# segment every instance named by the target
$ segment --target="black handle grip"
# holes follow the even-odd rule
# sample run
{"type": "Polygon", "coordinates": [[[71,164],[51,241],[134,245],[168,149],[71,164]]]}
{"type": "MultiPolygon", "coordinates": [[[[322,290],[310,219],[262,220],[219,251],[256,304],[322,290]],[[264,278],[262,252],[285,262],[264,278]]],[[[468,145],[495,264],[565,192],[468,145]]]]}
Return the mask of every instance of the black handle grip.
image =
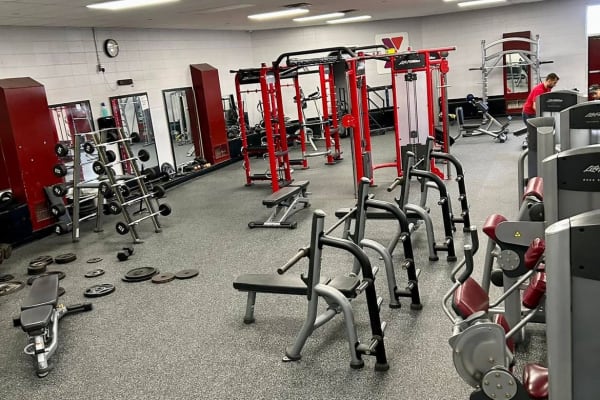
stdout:
{"type": "Polygon", "coordinates": [[[465,263],[465,268],[461,274],[457,277],[457,281],[462,284],[470,277],[472,273],[474,268],[473,253],[471,245],[464,245],[465,263]]]}

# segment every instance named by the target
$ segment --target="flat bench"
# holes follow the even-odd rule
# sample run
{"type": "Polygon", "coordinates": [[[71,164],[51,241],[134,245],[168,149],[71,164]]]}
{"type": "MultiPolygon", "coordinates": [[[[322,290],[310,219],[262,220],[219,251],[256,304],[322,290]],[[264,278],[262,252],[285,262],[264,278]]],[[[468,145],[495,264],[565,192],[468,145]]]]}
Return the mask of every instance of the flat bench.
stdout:
{"type": "Polygon", "coordinates": [[[248,224],[249,228],[255,228],[259,227],[270,228],[284,228],[295,229],[298,223],[294,221],[289,221],[290,217],[301,209],[306,208],[310,206],[307,196],[307,188],[310,181],[299,181],[291,183],[268,196],[261,202],[268,208],[274,208],[269,217],[264,222],[258,221],[253,221],[248,224]]]}
{"type": "MultiPolygon", "coordinates": [[[[293,295],[308,295],[308,286],[299,275],[258,274],[244,274],[239,276],[234,280],[233,285],[234,289],[244,292],[248,292],[247,304],[243,323],[250,324],[255,321],[254,312],[256,293],[263,293],[293,295]]],[[[360,285],[360,280],[356,277],[339,276],[332,279],[327,277],[322,277],[318,283],[330,286],[336,289],[348,298],[352,298],[356,297],[356,288],[360,285]]]]}

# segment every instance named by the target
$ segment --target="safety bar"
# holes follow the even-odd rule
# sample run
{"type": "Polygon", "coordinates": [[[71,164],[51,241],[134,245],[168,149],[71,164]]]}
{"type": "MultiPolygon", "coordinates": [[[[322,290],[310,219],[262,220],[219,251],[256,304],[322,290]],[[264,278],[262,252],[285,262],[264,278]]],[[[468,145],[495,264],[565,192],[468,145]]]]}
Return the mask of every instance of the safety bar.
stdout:
{"type": "Polygon", "coordinates": [[[324,234],[327,235],[331,233],[338,227],[348,219],[350,218],[354,218],[354,216],[357,210],[357,206],[351,208],[347,214],[342,217],[331,227],[326,231],[325,230],[324,234]]]}
{"type": "Polygon", "coordinates": [[[328,47],[330,48],[325,48],[299,51],[283,53],[273,63],[273,67],[278,68],[283,60],[284,58],[289,60],[290,56],[297,56],[302,55],[315,54],[327,52],[334,52],[336,51],[341,53],[345,52],[347,54],[352,57],[356,57],[356,55],[350,48],[346,47],[328,47]]]}
{"type": "Polygon", "coordinates": [[[311,247],[304,247],[300,249],[299,250],[296,255],[295,255],[282,266],[277,269],[277,273],[281,275],[283,274],[299,261],[308,255],[310,248],[311,247]]]}

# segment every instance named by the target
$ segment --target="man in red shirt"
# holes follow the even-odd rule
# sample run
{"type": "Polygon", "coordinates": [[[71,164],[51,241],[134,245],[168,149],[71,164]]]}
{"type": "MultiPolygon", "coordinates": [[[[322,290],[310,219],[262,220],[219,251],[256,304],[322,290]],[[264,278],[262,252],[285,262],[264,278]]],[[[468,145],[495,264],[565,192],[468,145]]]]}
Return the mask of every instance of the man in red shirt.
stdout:
{"type": "Polygon", "coordinates": [[[551,73],[547,75],[544,81],[534,87],[529,94],[525,103],[523,107],[522,114],[523,120],[526,124],[527,119],[531,118],[536,117],[536,108],[535,101],[538,96],[544,93],[550,92],[556,85],[559,80],[558,74],[551,73]]]}

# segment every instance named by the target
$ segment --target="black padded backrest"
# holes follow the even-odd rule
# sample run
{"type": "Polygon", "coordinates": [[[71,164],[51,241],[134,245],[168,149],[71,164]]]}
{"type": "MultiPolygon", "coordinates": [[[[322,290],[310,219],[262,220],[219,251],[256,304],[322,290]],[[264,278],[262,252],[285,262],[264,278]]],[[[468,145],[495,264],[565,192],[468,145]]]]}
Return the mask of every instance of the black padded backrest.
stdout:
{"type": "Polygon", "coordinates": [[[30,292],[28,296],[21,306],[21,310],[47,305],[56,305],[58,297],[58,274],[52,274],[36,278],[32,283],[30,292]]]}

